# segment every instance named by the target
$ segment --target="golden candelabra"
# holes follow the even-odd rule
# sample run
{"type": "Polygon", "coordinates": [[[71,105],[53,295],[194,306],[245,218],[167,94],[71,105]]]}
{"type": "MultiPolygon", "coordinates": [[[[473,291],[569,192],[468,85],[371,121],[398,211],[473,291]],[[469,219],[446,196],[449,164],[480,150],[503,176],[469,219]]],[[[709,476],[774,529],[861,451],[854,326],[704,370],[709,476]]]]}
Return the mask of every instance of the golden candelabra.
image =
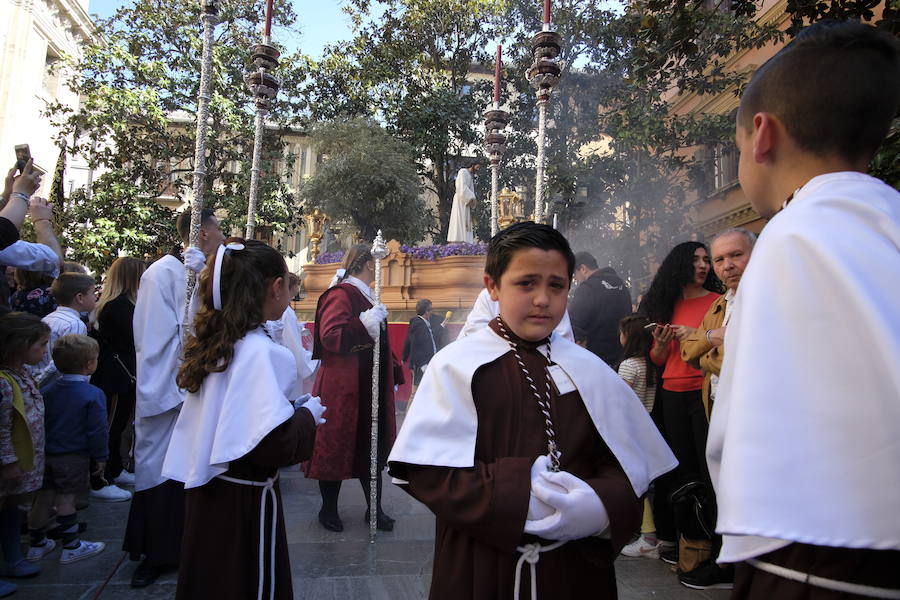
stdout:
{"type": "Polygon", "coordinates": [[[308,236],[310,243],[310,262],[314,262],[320,253],[319,244],[325,232],[326,223],[330,220],[328,216],[317,208],[310,214],[305,215],[306,224],[308,236]]]}

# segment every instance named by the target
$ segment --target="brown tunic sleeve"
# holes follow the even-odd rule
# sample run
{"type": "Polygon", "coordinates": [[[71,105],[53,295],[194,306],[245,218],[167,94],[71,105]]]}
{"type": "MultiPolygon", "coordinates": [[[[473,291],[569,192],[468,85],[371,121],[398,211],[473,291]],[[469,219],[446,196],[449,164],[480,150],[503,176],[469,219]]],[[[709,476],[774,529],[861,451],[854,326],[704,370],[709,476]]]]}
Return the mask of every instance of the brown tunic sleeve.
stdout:
{"type": "Polygon", "coordinates": [[[629,542],[632,535],[640,526],[642,515],[642,507],[629,480],[611,452],[607,449],[605,453],[598,453],[595,459],[594,474],[585,480],[595,491],[605,507],[610,520],[610,527],[609,531],[614,552],[617,553],[629,542]]]}
{"type": "Polygon", "coordinates": [[[267,434],[256,447],[239,460],[232,463],[232,468],[237,461],[256,468],[291,466],[308,459],[311,455],[314,444],[316,428],[313,417],[308,409],[302,408],[295,411],[293,416],[267,434]]]}
{"type": "Polygon", "coordinates": [[[431,509],[433,513],[447,524],[482,542],[505,552],[513,552],[522,539],[525,520],[527,515],[530,487],[530,470],[532,459],[521,457],[501,457],[491,464],[476,460],[474,468],[468,469],[426,466],[406,465],[407,491],[431,509]]]}

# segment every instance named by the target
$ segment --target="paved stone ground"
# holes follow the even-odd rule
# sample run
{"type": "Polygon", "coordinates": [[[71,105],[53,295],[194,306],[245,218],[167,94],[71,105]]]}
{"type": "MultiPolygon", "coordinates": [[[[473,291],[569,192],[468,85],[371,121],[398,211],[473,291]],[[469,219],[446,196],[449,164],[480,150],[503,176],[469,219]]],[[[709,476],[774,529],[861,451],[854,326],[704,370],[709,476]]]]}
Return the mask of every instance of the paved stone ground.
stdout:
{"type": "MultiPolygon", "coordinates": [[[[339,507],[345,530],[340,534],[324,530],[317,521],[320,500],[317,482],[306,480],[296,467],[282,471],[281,486],[296,600],[425,600],[429,589],[435,519],[425,507],[385,480],[385,511],[396,519],[395,531],[380,534],[375,547],[368,543],[368,526],[364,523],[365,501],[361,486],[355,481],[344,482],[339,507]]],[[[43,572],[34,579],[16,581],[20,591],[13,597],[25,600],[143,600],[175,598],[176,574],[163,575],[153,586],[138,590],[130,588],[130,578],[138,563],[129,561],[120,549],[130,502],[120,503],[95,503],[79,516],[89,524],[85,539],[104,542],[108,545],[102,554],[70,565],[58,565],[59,549],[41,561],[43,572]]],[[[723,591],[695,591],[681,586],[667,565],[660,561],[622,557],[616,563],[620,600],[726,600],[730,593],[723,591]]]]}
{"type": "MultiPolygon", "coordinates": [[[[395,531],[381,534],[375,549],[368,542],[368,529],[363,520],[365,503],[361,488],[356,481],[346,482],[341,495],[341,515],[346,528],[342,534],[325,531],[318,523],[316,517],[319,506],[318,488],[315,482],[306,480],[295,468],[283,472],[282,489],[294,578],[295,597],[299,600],[419,600],[426,598],[430,577],[434,520],[426,508],[393,486],[385,486],[385,509],[397,519],[395,531]]],[[[129,587],[130,577],[137,563],[129,562],[120,549],[129,503],[101,504],[96,502],[82,514],[89,524],[85,539],[105,541],[108,549],[96,557],[66,566],[58,565],[58,549],[42,561],[43,572],[35,579],[17,581],[21,588],[16,598],[40,600],[71,600],[166,599],[174,597],[175,574],[165,575],[154,585],[140,591],[129,587]]],[[[693,591],[679,585],[673,573],[660,561],[622,558],[616,562],[621,600],[659,599],[664,600],[725,600],[729,593],[693,591]]]]}

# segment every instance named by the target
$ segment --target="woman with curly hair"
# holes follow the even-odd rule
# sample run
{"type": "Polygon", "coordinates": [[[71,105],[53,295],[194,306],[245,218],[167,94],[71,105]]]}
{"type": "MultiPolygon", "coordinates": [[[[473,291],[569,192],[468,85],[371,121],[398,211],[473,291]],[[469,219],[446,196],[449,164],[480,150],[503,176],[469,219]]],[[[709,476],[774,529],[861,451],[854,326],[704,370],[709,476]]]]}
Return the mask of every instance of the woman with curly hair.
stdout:
{"type": "Polygon", "coordinates": [[[200,276],[200,307],[184,349],[184,358],[177,376],[177,384],[188,392],[173,432],[163,467],[164,476],[185,483],[185,519],[176,598],[258,599],[285,600],[293,598],[291,573],[278,479],[279,467],[295,464],[309,456],[324,409],[317,398],[292,398],[297,376],[292,352],[270,338],[262,324],[281,317],[290,300],[286,263],[279,253],[264,243],[252,240],[220,246],[200,276]]]}
{"type": "MultiPolygon", "coordinates": [[[[681,359],[679,343],[698,327],[709,307],[724,290],[712,268],[708,249],[702,242],[688,241],[676,245],[667,255],[657,271],[643,302],[643,311],[655,326],[652,331],[653,337],[650,358],[656,366],[662,368],[661,383],[654,413],[661,424],[664,436],[679,461],[679,466],[673,475],[674,483],[690,480],[708,481],[709,477],[705,458],[705,448],[708,424],[702,401],[703,373],[681,359]]],[[[664,516],[660,534],[669,537],[663,531],[664,516]]]]}

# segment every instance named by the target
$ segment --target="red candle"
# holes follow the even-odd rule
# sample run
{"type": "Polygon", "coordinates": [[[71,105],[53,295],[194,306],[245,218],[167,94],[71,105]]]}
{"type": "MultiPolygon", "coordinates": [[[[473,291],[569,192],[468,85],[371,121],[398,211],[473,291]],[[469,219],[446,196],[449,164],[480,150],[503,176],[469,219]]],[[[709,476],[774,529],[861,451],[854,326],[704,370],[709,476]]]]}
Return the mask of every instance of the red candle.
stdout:
{"type": "Polygon", "coordinates": [[[502,46],[498,44],[496,54],[495,71],[493,100],[495,104],[499,104],[500,100],[501,67],[502,46]]]}
{"type": "Polygon", "coordinates": [[[265,27],[264,34],[266,38],[270,38],[271,34],[272,13],[273,7],[273,0],[267,0],[265,22],[265,27]]]}
{"type": "Polygon", "coordinates": [[[550,0],[544,0],[543,9],[543,23],[548,25],[551,21],[550,16],[550,0]]]}

